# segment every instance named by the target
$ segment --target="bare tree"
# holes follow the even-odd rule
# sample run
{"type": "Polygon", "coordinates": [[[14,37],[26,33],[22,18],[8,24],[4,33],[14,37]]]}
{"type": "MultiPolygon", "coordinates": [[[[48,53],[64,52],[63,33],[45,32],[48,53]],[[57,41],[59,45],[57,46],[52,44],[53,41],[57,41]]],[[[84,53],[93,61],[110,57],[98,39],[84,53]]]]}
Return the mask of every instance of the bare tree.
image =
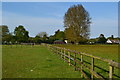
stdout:
{"type": "Polygon", "coordinates": [[[67,12],[66,12],[64,16],[64,20],[65,34],[67,39],[72,39],[69,41],[72,41],[76,43],[78,43],[81,38],[83,38],[88,39],[90,34],[90,26],[91,20],[90,22],[91,18],[90,19],[89,14],[84,8],[82,5],[73,5],[73,6],[69,8],[67,12]]]}

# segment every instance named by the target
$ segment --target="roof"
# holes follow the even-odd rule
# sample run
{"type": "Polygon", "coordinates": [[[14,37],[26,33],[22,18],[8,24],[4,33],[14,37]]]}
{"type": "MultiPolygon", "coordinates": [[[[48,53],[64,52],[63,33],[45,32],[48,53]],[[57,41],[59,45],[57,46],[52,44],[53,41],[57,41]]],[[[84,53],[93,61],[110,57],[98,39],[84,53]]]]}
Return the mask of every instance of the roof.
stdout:
{"type": "Polygon", "coordinates": [[[56,40],[53,42],[64,42],[61,40],[56,40]]]}
{"type": "Polygon", "coordinates": [[[65,44],[65,42],[61,40],[58,40],[54,41],[54,44],[65,44]]]}
{"type": "Polygon", "coordinates": [[[116,39],[109,39],[105,42],[110,43],[120,43],[120,40],[116,39]]]}

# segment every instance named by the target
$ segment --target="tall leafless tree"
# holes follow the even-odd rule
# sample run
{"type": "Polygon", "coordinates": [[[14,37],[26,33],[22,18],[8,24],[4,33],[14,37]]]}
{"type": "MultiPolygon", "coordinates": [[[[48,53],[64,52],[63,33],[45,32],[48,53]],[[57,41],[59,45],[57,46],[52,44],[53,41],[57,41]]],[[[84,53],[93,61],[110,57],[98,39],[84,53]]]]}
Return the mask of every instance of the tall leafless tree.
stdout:
{"type": "Polygon", "coordinates": [[[84,8],[82,5],[78,4],[79,5],[74,5],[68,9],[69,10],[65,13],[64,18],[64,22],[65,32],[66,38],[70,41],[77,43],[79,42],[81,38],[83,38],[88,39],[90,34],[90,26],[91,20],[90,22],[91,18],[90,19],[89,14],[84,8]]]}

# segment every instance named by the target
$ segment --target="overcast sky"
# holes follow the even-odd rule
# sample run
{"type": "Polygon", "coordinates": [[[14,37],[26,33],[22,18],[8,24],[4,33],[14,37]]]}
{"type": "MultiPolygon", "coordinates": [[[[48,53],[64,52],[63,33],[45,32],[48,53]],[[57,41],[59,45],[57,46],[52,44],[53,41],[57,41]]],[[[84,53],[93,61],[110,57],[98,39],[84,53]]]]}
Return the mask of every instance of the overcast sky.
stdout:
{"type": "MultiPolygon", "coordinates": [[[[80,2],[3,2],[2,5],[2,23],[9,26],[10,32],[13,32],[16,26],[21,25],[22,25],[29,31],[29,35],[32,36],[34,36],[38,33],[44,31],[48,33],[49,35],[53,35],[56,30],[61,29],[59,30],[64,30],[63,18],[65,13],[67,11],[70,6],[78,4],[82,4],[87,11],[89,12],[90,16],[92,19],[92,23],[90,27],[91,32],[91,36],[89,37],[93,38],[98,37],[101,33],[105,35],[105,37],[109,37],[109,36],[113,35],[117,37],[118,35],[118,3],[116,2],[80,2]]],[[[0,13],[1,15],[1,11],[0,13]]]]}

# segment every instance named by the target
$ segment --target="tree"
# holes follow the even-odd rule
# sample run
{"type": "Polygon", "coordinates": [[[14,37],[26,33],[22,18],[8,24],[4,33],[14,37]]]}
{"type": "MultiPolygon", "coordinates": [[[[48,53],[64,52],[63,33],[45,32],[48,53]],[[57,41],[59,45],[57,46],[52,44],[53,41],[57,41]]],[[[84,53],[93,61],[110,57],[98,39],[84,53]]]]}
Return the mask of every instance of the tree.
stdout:
{"type": "Polygon", "coordinates": [[[12,37],[12,34],[10,33],[9,32],[8,26],[6,25],[1,25],[0,28],[1,30],[0,35],[2,38],[2,43],[11,41],[12,37]]]}
{"type": "Polygon", "coordinates": [[[5,35],[2,39],[3,43],[5,40],[6,42],[10,42],[11,41],[13,36],[10,34],[5,35]]]}
{"type": "Polygon", "coordinates": [[[72,42],[77,43],[79,42],[81,38],[88,39],[90,34],[90,30],[89,29],[91,21],[89,20],[92,18],[89,17],[89,13],[86,11],[82,5],[73,5],[73,6],[69,8],[67,12],[65,13],[64,18],[64,25],[66,33],[65,31],[66,38],[70,41],[74,41],[72,42]]]}
{"type": "Polygon", "coordinates": [[[103,34],[100,34],[100,35],[98,39],[98,43],[106,43],[107,39],[105,38],[103,34]]]}
{"type": "Polygon", "coordinates": [[[35,43],[39,43],[39,45],[42,41],[40,37],[36,35],[33,42],[35,43]]]}
{"type": "Polygon", "coordinates": [[[7,25],[2,25],[1,24],[0,29],[3,29],[1,31],[3,32],[1,33],[3,38],[5,36],[8,34],[9,34],[9,30],[7,25]]]}
{"type": "Polygon", "coordinates": [[[46,43],[48,39],[47,34],[46,32],[41,32],[37,34],[35,38],[37,41],[37,42],[41,43],[40,42],[46,43]]]}
{"type": "Polygon", "coordinates": [[[76,42],[76,39],[80,37],[76,37],[76,35],[74,33],[73,27],[70,28],[66,28],[64,32],[65,32],[65,37],[67,38],[68,42],[68,43],[72,43],[76,42]]]}
{"type": "Polygon", "coordinates": [[[114,39],[114,36],[112,34],[111,37],[106,38],[108,39],[114,39]]]}
{"type": "Polygon", "coordinates": [[[45,34],[47,37],[47,33],[45,32],[41,32],[36,35],[42,38],[45,34]]]}
{"type": "Polygon", "coordinates": [[[45,43],[47,43],[48,39],[47,34],[44,34],[42,38],[42,42],[45,43]]]}
{"type": "Polygon", "coordinates": [[[20,25],[19,26],[15,28],[14,33],[17,41],[20,42],[28,42],[29,34],[28,36],[29,32],[25,30],[27,29],[24,28],[24,26],[20,25]]]}
{"type": "Polygon", "coordinates": [[[54,40],[55,42],[55,38],[52,34],[51,37],[50,35],[47,42],[50,44],[53,44],[54,40]]]}
{"type": "Polygon", "coordinates": [[[56,40],[64,40],[65,36],[64,32],[59,30],[59,28],[55,33],[54,37],[55,37],[56,40]]]}
{"type": "Polygon", "coordinates": [[[35,43],[34,40],[36,38],[32,37],[29,37],[28,40],[29,43],[35,43]]]}

